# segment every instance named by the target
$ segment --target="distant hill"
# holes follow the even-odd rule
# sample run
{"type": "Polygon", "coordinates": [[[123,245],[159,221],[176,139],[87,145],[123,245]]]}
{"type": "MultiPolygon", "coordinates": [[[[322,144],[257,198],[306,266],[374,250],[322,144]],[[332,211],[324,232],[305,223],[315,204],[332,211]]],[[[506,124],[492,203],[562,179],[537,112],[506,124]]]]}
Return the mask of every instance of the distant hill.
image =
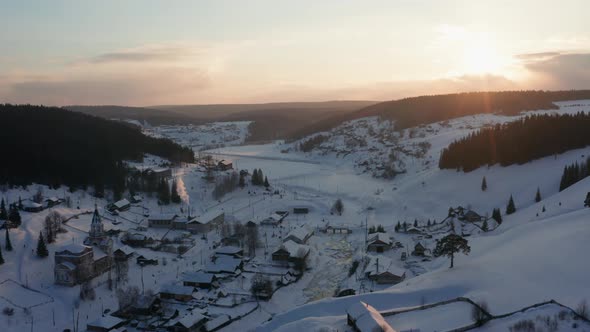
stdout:
{"type": "Polygon", "coordinates": [[[215,121],[253,121],[247,141],[251,142],[285,138],[289,138],[295,133],[324,119],[356,111],[377,102],[371,101],[329,101],[325,102],[300,102],[253,104],[223,104],[201,105],[166,105],[146,107],[100,106],[65,106],[66,109],[111,119],[132,119],[142,121],[146,121],[152,125],[181,124],[199,124],[215,121]]]}
{"type": "Polygon", "coordinates": [[[390,120],[394,120],[396,129],[403,129],[423,124],[431,123],[469,115],[489,113],[500,113],[508,115],[514,115],[527,110],[556,109],[554,102],[569,100],[590,99],[590,90],[571,90],[569,91],[514,91],[492,92],[475,92],[414,97],[391,101],[383,102],[368,106],[358,111],[338,115],[322,120],[295,133],[292,138],[300,138],[317,132],[329,130],[344,122],[364,117],[375,116],[390,120]]]}
{"type": "Polygon", "coordinates": [[[33,182],[54,186],[65,185],[72,187],[84,187],[88,185],[111,186],[119,185],[122,191],[125,186],[125,172],[120,161],[127,160],[141,160],[146,152],[174,161],[194,162],[193,152],[167,139],[158,139],[144,135],[136,127],[121,122],[111,121],[97,117],[53,107],[0,104],[0,149],[8,162],[0,162],[0,184],[8,183],[12,185],[27,185],[33,182]]]}

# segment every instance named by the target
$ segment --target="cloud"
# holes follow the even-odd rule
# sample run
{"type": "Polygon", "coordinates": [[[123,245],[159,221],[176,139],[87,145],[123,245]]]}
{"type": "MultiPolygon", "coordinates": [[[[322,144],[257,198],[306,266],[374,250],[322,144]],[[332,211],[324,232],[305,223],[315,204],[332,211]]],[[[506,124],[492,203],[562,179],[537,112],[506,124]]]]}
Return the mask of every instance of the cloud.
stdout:
{"type": "Polygon", "coordinates": [[[190,68],[151,68],[153,69],[134,73],[128,73],[117,75],[103,75],[91,74],[84,77],[76,75],[71,77],[40,79],[27,78],[9,85],[4,99],[8,102],[25,102],[38,104],[57,105],[82,104],[96,105],[107,104],[134,105],[161,104],[177,98],[181,100],[187,100],[197,91],[207,89],[210,85],[210,79],[206,73],[190,68]]]}
{"type": "Polygon", "coordinates": [[[178,44],[180,45],[148,45],[132,49],[105,53],[86,59],[87,62],[94,63],[104,64],[122,62],[166,62],[180,60],[203,55],[208,50],[202,46],[186,45],[178,44]]]}
{"type": "Polygon", "coordinates": [[[537,53],[529,53],[516,55],[515,57],[522,60],[531,60],[536,61],[553,57],[558,56],[562,53],[558,52],[539,52],[537,53]]]}
{"type": "Polygon", "coordinates": [[[525,68],[528,70],[540,80],[546,88],[553,89],[571,89],[590,88],[590,53],[562,54],[558,54],[531,61],[525,63],[525,68]]]}

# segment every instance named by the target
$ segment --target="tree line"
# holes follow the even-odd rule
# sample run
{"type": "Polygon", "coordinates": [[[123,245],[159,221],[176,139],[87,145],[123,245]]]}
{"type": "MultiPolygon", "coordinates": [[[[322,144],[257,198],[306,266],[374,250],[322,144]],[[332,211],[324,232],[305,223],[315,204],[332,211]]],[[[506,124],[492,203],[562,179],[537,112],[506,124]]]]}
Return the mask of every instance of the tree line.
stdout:
{"type": "Polygon", "coordinates": [[[565,152],[572,149],[582,148],[590,144],[590,114],[580,112],[573,115],[568,114],[558,115],[534,115],[525,117],[516,121],[484,128],[465,137],[455,141],[442,151],[439,163],[440,169],[455,169],[467,172],[474,170],[481,166],[498,164],[505,166],[516,164],[522,164],[540,158],[565,152]]]}
{"type": "Polygon", "coordinates": [[[46,184],[53,187],[65,185],[73,189],[94,186],[100,194],[106,187],[120,192],[125,189],[127,171],[122,160],[141,160],[146,153],[152,154],[168,159],[173,162],[194,162],[194,156],[191,149],[179,145],[167,139],[155,138],[146,136],[137,128],[122,122],[112,121],[55,107],[23,105],[0,104],[0,149],[10,162],[0,163],[0,182],[13,186],[35,183],[46,184]]]}
{"type": "Polygon", "coordinates": [[[590,176],[590,155],[586,160],[580,163],[576,162],[570,165],[566,165],[561,178],[559,191],[561,191],[589,176],[590,176]]]}

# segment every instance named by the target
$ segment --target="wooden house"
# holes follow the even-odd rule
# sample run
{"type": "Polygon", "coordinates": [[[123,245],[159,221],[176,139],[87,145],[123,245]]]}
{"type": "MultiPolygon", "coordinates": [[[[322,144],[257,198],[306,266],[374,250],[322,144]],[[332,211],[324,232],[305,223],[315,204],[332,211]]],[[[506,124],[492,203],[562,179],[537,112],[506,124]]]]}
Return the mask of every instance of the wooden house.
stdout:
{"type": "Polygon", "coordinates": [[[183,285],[192,287],[196,288],[207,289],[212,289],[213,285],[216,280],[216,276],[214,274],[198,271],[200,272],[189,272],[184,274],[182,278],[183,285]]]}
{"type": "Polygon", "coordinates": [[[170,299],[185,302],[187,302],[193,299],[192,293],[194,292],[194,287],[179,285],[172,284],[163,286],[159,293],[161,299],[170,299]]]}
{"type": "Polygon", "coordinates": [[[390,249],[391,249],[393,242],[387,233],[377,232],[369,235],[367,246],[367,251],[381,253],[390,249]]]}
{"type": "Polygon", "coordinates": [[[427,249],[419,242],[415,245],[414,250],[412,253],[412,255],[417,256],[425,256],[426,252],[427,249]]]}
{"type": "Polygon", "coordinates": [[[354,331],[359,332],[395,332],[395,331],[377,310],[373,307],[363,302],[357,302],[346,310],[347,316],[347,324],[352,327],[354,331]]]}

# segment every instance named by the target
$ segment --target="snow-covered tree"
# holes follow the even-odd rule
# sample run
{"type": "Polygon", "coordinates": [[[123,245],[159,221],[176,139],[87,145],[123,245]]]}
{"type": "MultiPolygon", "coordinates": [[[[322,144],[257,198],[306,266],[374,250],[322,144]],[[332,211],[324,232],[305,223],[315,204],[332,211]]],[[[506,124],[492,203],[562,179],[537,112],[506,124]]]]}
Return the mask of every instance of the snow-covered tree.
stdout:
{"type": "Polygon", "coordinates": [[[175,204],[181,203],[181,198],[178,192],[178,189],[176,180],[173,180],[171,188],[171,194],[170,199],[172,203],[177,203],[175,204]]]}
{"type": "Polygon", "coordinates": [[[482,180],[481,189],[482,191],[486,191],[487,189],[487,183],[485,175],[482,180]]]}
{"type": "Polygon", "coordinates": [[[535,202],[540,202],[542,199],[540,191],[540,188],[538,188],[536,192],[535,198],[535,202]]]}
{"type": "Polygon", "coordinates": [[[344,208],[342,200],[339,197],[334,203],[332,207],[332,213],[335,213],[341,216],[344,208]]]}

